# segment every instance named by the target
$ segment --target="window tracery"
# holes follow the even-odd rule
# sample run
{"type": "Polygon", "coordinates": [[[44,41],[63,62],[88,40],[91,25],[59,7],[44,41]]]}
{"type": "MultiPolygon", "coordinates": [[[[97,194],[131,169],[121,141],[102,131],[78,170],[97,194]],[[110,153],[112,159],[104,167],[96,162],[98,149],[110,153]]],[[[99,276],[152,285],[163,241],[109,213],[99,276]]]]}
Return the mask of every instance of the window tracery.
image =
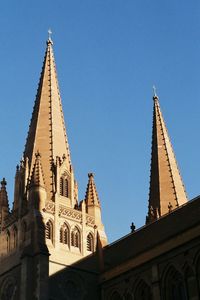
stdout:
{"type": "Polygon", "coordinates": [[[184,282],[183,278],[179,272],[173,267],[171,267],[168,272],[166,277],[165,284],[165,299],[168,300],[187,300],[187,296],[184,282]]]}

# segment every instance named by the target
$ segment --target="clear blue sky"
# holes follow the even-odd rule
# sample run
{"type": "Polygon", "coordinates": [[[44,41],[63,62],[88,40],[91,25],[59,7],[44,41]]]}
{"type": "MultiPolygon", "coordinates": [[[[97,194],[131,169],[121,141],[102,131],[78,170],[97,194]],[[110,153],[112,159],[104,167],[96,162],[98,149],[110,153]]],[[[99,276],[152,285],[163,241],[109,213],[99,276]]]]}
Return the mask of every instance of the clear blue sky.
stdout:
{"type": "Polygon", "coordinates": [[[10,204],[13,200],[13,185],[16,166],[22,155],[45,50],[48,27],[53,30],[54,49],[69,141],[76,178],[79,184],[79,200],[83,199],[85,192],[88,172],[94,172],[96,176],[96,183],[102,205],[104,223],[110,242],[130,232],[129,226],[133,220],[138,228],[144,224],[147,211],[149,182],[152,120],[152,86],[156,84],[161,106],[187,191],[190,199],[200,194],[200,134],[200,118],[200,0],[187,1],[177,0],[162,1],[158,0],[104,0],[10,1],[0,1],[0,37],[1,41],[0,54],[0,119],[1,135],[0,158],[0,176],[7,178],[10,204]]]}

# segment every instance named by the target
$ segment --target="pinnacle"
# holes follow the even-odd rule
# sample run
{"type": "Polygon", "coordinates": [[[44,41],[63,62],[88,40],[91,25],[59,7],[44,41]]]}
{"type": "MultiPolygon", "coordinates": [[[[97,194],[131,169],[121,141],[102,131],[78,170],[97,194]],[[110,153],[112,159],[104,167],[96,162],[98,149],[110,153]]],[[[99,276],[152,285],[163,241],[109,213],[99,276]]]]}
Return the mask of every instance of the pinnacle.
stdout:
{"type": "Polygon", "coordinates": [[[44,187],[45,185],[43,172],[42,167],[41,161],[41,157],[39,152],[38,151],[35,155],[36,159],[35,157],[35,163],[33,167],[33,170],[30,181],[30,187],[35,186],[39,186],[44,187]]]}
{"type": "Polygon", "coordinates": [[[6,180],[5,179],[4,177],[1,182],[1,183],[2,188],[6,189],[5,188],[7,184],[6,180]]]}
{"type": "Polygon", "coordinates": [[[94,180],[94,174],[92,173],[88,173],[88,178],[89,178],[87,186],[85,200],[86,200],[86,204],[89,205],[93,205],[100,206],[100,203],[94,180]]]}
{"type": "Polygon", "coordinates": [[[7,207],[7,208],[9,207],[8,203],[8,199],[6,187],[7,183],[4,177],[1,182],[0,197],[0,207],[7,207]]]}

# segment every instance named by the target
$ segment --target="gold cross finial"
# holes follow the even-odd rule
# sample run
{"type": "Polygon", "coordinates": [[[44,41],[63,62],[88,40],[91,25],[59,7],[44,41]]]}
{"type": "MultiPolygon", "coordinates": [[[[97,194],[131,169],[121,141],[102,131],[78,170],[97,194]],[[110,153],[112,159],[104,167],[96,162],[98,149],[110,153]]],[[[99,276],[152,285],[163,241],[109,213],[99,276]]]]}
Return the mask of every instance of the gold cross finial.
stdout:
{"type": "Polygon", "coordinates": [[[158,100],[158,97],[156,92],[156,88],[157,87],[153,86],[153,100],[158,100]]]}

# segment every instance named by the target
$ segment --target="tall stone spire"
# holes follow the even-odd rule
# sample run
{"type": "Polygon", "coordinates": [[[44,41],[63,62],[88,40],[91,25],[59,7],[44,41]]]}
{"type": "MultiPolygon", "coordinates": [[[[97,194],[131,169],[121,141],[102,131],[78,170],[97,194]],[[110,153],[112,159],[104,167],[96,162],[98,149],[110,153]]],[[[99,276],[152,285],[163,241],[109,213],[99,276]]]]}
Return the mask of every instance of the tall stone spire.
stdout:
{"type": "Polygon", "coordinates": [[[52,198],[54,181],[52,163],[55,162],[57,157],[65,157],[66,166],[68,171],[71,172],[71,164],[70,155],[66,132],[59,89],[56,71],[55,62],[53,51],[53,42],[49,36],[42,70],[34,106],[24,153],[24,159],[28,158],[30,174],[32,174],[33,167],[35,162],[35,155],[38,151],[41,155],[41,162],[43,169],[45,184],[49,200],[52,198]]]}
{"type": "Polygon", "coordinates": [[[152,144],[151,164],[150,181],[149,204],[148,214],[147,218],[147,222],[150,222],[169,212],[174,209],[183,204],[187,201],[187,197],[179,170],[167,130],[162,114],[160,109],[158,95],[157,97],[156,92],[153,97],[154,104],[153,115],[153,121],[152,144]]]}

